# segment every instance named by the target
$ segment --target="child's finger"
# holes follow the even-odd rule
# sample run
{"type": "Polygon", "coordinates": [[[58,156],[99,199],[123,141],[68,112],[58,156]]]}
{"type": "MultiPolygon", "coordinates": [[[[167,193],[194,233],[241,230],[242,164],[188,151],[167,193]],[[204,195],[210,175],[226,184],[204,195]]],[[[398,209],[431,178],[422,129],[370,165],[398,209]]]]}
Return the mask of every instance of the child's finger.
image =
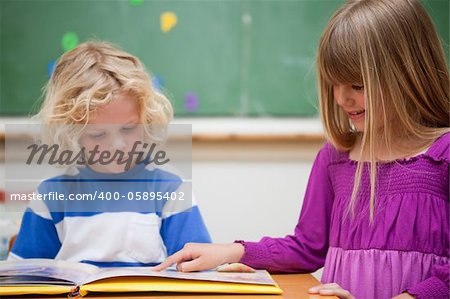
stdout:
{"type": "Polygon", "coordinates": [[[342,287],[339,284],[335,283],[326,283],[328,284],[322,284],[321,287],[320,285],[321,289],[339,289],[342,287]]]}
{"type": "Polygon", "coordinates": [[[319,292],[320,288],[320,286],[316,286],[314,287],[313,287],[309,289],[309,293],[311,293],[315,294],[319,292]]]}
{"type": "Polygon", "coordinates": [[[320,290],[327,289],[334,289],[341,288],[338,284],[334,283],[326,283],[328,284],[324,284],[313,287],[309,289],[309,292],[312,293],[319,293],[320,290]]]}
{"type": "Polygon", "coordinates": [[[208,269],[210,269],[206,266],[205,266],[201,258],[197,258],[189,261],[178,263],[177,268],[178,271],[183,272],[187,272],[200,271],[208,269]]]}
{"type": "Polygon", "coordinates": [[[333,295],[337,296],[342,299],[351,299],[355,298],[350,294],[350,292],[341,288],[337,288],[333,289],[323,289],[319,291],[320,295],[333,295]]]}
{"type": "Polygon", "coordinates": [[[337,284],[335,283],[327,283],[329,284],[325,284],[313,287],[309,289],[309,292],[314,294],[327,295],[333,295],[337,296],[342,299],[354,299],[350,292],[344,289],[337,284]]]}
{"type": "Polygon", "coordinates": [[[183,251],[185,250],[183,249],[166,258],[167,259],[160,264],[154,267],[152,270],[157,271],[161,271],[174,264],[181,262],[185,253],[183,251]]]}
{"type": "Polygon", "coordinates": [[[165,270],[165,269],[173,264],[171,261],[166,259],[166,260],[162,262],[162,263],[158,265],[153,267],[152,270],[156,271],[160,271],[165,270]]]}

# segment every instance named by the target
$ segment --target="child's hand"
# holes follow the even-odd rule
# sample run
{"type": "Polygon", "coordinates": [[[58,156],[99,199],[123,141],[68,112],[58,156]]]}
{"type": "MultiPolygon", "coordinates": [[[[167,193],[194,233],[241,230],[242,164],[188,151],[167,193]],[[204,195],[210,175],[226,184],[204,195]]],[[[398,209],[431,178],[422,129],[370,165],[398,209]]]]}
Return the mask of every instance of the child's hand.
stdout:
{"type": "Polygon", "coordinates": [[[396,296],[391,299],[407,299],[414,298],[414,297],[407,293],[403,293],[401,294],[396,296]]]}
{"type": "Polygon", "coordinates": [[[156,271],[160,271],[165,269],[173,264],[177,264],[177,270],[183,272],[201,271],[202,270],[211,269],[225,263],[229,263],[238,262],[244,254],[244,249],[243,245],[238,243],[226,244],[211,244],[187,243],[182,249],[169,257],[162,263],[152,269],[156,271]]]}
{"type": "Polygon", "coordinates": [[[312,294],[329,295],[333,295],[337,296],[342,299],[355,299],[355,297],[348,291],[340,287],[338,284],[334,283],[330,283],[328,284],[324,284],[310,288],[308,292],[312,294]]]}

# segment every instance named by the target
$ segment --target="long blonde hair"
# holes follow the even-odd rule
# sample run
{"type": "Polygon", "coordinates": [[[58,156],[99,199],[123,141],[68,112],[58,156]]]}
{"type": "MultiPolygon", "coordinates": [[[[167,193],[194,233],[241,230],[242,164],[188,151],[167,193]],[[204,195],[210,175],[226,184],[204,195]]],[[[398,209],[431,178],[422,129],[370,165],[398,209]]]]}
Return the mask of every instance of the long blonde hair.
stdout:
{"type": "Polygon", "coordinates": [[[321,117],[328,140],[339,150],[349,151],[355,148],[356,144],[360,142],[360,152],[348,211],[353,212],[358,193],[364,166],[363,153],[367,153],[370,164],[370,219],[373,221],[376,189],[377,144],[382,144],[390,152],[395,145],[396,140],[407,139],[424,141],[415,149],[411,150],[411,154],[416,153],[418,148],[429,146],[436,138],[449,130],[449,74],[444,52],[436,31],[428,14],[417,0],[351,0],[341,7],[332,17],[320,40],[317,59],[321,117]],[[346,83],[364,86],[364,92],[366,107],[364,132],[356,132],[342,109],[340,109],[333,97],[333,84],[346,83]]]}
{"type": "Polygon", "coordinates": [[[109,103],[115,94],[122,92],[130,93],[139,103],[140,109],[140,120],[143,125],[148,124],[160,126],[166,126],[173,117],[173,109],[167,98],[153,88],[149,75],[138,58],[122,50],[118,46],[102,41],[89,41],[79,45],[74,49],[62,55],[57,62],[56,67],[50,79],[44,89],[44,100],[40,110],[36,116],[44,125],[54,125],[47,128],[46,136],[52,139],[52,143],[59,144],[63,149],[79,150],[77,138],[82,127],[88,123],[90,115],[100,107],[109,103]]]}

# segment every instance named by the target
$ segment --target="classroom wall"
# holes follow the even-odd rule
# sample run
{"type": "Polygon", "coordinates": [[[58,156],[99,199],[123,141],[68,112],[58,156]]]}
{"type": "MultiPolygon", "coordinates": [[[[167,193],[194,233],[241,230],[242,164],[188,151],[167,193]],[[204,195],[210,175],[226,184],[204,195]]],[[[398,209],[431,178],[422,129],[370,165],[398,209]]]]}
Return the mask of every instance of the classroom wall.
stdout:
{"type": "MultiPolygon", "coordinates": [[[[39,107],[41,90],[52,71],[55,61],[61,54],[88,39],[103,39],[117,44],[141,59],[154,76],[154,86],[169,96],[172,100],[177,116],[279,116],[317,116],[317,95],[315,87],[315,60],[317,44],[321,33],[332,14],[345,0],[325,0],[211,1],[197,0],[183,1],[177,0],[155,1],[132,0],[112,1],[63,1],[1,0],[0,5],[0,15],[2,54],[0,58],[0,100],[0,115],[28,115],[39,107]]],[[[422,0],[423,5],[428,9],[445,44],[449,43],[449,0],[422,0]]]]}
{"type": "MultiPolygon", "coordinates": [[[[222,160],[214,160],[194,159],[193,164],[193,174],[194,190],[204,218],[214,243],[228,243],[237,240],[259,241],[263,236],[282,237],[293,233],[301,208],[310,170],[312,166],[314,156],[319,148],[319,144],[297,144],[298,151],[308,156],[293,158],[289,161],[265,161],[266,155],[255,155],[253,161],[239,161],[241,159],[229,158],[222,160]]],[[[322,268],[312,274],[320,281],[322,274],[322,268]]],[[[218,146],[216,153],[220,151],[222,155],[227,155],[228,151],[221,151],[218,146]]],[[[236,149],[242,147],[235,144],[236,149]]],[[[266,149],[271,150],[270,145],[266,149]]]]}
{"type": "Polygon", "coordinates": [[[1,84],[0,97],[7,105],[0,105],[0,115],[29,115],[39,101],[40,89],[46,82],[56,60],[61,54],[87,39],[103,39],[117,44],[141,59],[154,76],[153,85],[171,98],[177,115],[190,116],[309,116],[317,114],[314,61],[316,45],[321,32],[332,13],[344,0],[288,1],[212,1],[194,0],[140,1],[139,6],[129,1],[30,1],[1,0],[0,13],[2,53],[0,60],[1,84]]]}
{"type": "Polygon", "coordinates": [[[193,188],[214,242],[223,243],[239,239],[257,241],[264,235],[277,236],[283,236],[292,233],[297,222],[309,174],[315,155],[322,142],[306,143],[291,143],[271,144],[267,142],[251,143],[241,142],[227,143],[193,143],[193,188]]]}

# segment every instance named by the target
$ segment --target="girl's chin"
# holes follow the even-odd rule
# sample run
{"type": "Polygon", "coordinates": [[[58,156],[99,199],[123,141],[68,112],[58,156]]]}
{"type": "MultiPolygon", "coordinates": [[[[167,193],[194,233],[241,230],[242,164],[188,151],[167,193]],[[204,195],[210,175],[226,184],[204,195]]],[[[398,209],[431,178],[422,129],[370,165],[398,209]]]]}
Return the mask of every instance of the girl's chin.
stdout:
{"type": "Polygon", "coordinates": [[[356,131],[359,132],[364,132],[365,128],[365,124],[363,119],[362,121],[352,121],[352,124],[356,131]]]}

